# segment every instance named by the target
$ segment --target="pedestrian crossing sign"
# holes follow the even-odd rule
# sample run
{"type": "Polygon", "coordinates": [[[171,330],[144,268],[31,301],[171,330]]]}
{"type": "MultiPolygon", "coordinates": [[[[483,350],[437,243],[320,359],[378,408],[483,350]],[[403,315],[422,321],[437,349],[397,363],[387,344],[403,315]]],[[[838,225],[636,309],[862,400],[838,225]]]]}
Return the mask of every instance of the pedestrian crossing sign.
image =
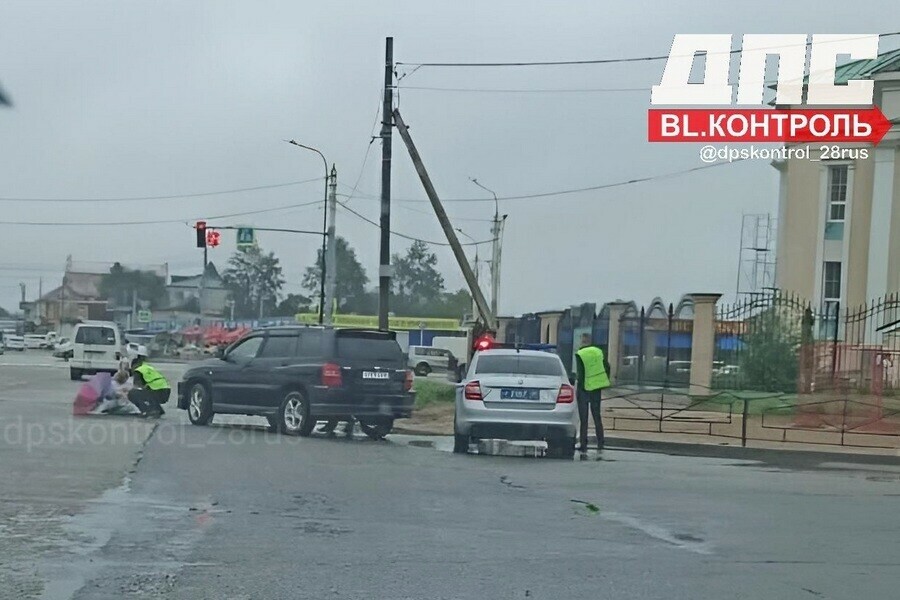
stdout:
{"type": "Polygon", "coordinates": [[[239,227],[237,230],[237,248],[247,248],[255,245],[255,232],[253,228],[249,227],[239,227]]]}

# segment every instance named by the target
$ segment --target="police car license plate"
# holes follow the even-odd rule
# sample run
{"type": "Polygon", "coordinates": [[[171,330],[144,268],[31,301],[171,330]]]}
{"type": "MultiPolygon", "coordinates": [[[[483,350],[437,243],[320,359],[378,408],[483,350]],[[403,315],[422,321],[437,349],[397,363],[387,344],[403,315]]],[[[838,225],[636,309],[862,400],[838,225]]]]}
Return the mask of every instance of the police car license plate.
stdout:
{"type": "Polygon", "coordinates": [[[540,400],[540,390],[532,388],[501,388],[501,393],[500,395],[501,399],[518,400],[540,400]]]}

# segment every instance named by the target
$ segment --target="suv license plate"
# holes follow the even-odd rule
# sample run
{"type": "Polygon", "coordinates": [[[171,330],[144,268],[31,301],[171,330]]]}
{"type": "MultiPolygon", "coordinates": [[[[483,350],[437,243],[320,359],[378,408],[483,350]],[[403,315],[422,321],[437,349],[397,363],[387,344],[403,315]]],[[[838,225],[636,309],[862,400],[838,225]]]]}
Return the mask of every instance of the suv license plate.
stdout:
{"type": "Polygon", "coordinates": [[[382,380],[390,378],[390,373],[385,371],[374,372],[372,371],[363,371],[362,376],[363,379],[371,379],[382,380]]]}

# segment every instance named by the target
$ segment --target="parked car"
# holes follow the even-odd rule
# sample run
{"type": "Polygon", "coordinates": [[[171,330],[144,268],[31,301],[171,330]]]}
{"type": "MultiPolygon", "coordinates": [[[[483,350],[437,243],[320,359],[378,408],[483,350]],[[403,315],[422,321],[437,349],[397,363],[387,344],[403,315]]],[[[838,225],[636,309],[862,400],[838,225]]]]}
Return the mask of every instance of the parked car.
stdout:
{"type": "Polygon", "coordinates": [[[414,372],[417,376],[426,376],[432,372],[447,372],[451,365],[451,360],[455,361],[452,352],[446,349],[426,346],[409,346],[408,365],[414,372]]]}
{"type": "Polygon", "coordinates": [[[46,347],[46,336],[39,334],[26,334],[24,337],[24,342],[27,349],[42,349],[46,347]]]}
{"type": "Polygon", "coordinates": [[[536,350],[489,349],[475,354],[465,380],[457,385],[455,405],[454,436],[454,453],[467,453],[471,441],[478,439],[542,440],[547,442],[549,454],[569,459],[574,456],[576,435],[579,421],[574,389],[558,354],[536,350]]]}
{"type": "Polygon", "coordinates": [[[725,376],[735,376],[740,374],[740,365],[724,365],[714,370],[714,375],[725,376]]]}
{"type": "Polygon", "coordinates": [[[13,334],[4,334],[4,342],[6,350],[15,350],[21,352],[25,350],[26,346],[24,337],[19,335],[13,334]]]}
{"type": "Polygon", "coordinates": [[[68,338],[60,338],[53,348],[52,356],[56,358],[60,358],[64,360],[68,360],[72,358],[73,353],[74,343],[68,338]]]}
{"type": "Polygon", "coordinates": [[[339,329],[316,327],[271,327],[252,332],[223,351],[219,357],[207,360],[187,370],[178,386],[178,407],[187,410],[189,419],[195,425],[207,425],[215,414],[239,414],[265,416],[273,429],[287,434],[309,436],[319,420],[356,418],[367,435],[378,440],[391,432],[395,419],[410,417],[414,400],[412,373],[407,368],[407,362],[393,332],[359,329],[339,329]]]}
{"type": "Polygon", "coordinates": [[[72,380],[79,380],[85,374],[94,374],[100,372],[116,373],[122,360],[127,356],[124,337],[116,323],[107,321],[84,321],[76,325],[73,336],[74,340],[72,357],[70,361],[70,376],[72,380]]]}

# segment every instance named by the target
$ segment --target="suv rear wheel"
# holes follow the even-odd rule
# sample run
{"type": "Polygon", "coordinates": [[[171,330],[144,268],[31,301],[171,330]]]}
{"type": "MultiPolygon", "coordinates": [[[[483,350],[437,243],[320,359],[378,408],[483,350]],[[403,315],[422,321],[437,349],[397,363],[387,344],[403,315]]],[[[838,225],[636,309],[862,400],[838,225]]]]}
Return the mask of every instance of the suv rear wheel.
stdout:
{"type": "Polygon", "coordinates": [[[277,418],[277,427],[280,432],[291,435],[299,435],[305,437],[309,436],[312,432],[317,422],[311,417],[308,402],[301,392],[294,390],[286,393],[280,406],[277,418]]]}
{"type": "Polygon", "coordinates": [[[422,363],[417,364],[414,371],[417,376],[427,376],[431,372],[431,368],[429,364],[425,362],[420,362],[422,363]]]}
{"type": "Polygon", "coordinates": [[[211,395],[208,387],[204,384],[196,381],[189,389],[188,412],[189,419],[192,424],[199,426],[203,426],[208,425],[214,415],[212,408],[211,395]]]}
{"type": "Polygon", "coordinates": [[[70,368],[70,379],[74,381],[78,381],[82,378],[83,372],[79,369],[74,368],[70,368]]]}

